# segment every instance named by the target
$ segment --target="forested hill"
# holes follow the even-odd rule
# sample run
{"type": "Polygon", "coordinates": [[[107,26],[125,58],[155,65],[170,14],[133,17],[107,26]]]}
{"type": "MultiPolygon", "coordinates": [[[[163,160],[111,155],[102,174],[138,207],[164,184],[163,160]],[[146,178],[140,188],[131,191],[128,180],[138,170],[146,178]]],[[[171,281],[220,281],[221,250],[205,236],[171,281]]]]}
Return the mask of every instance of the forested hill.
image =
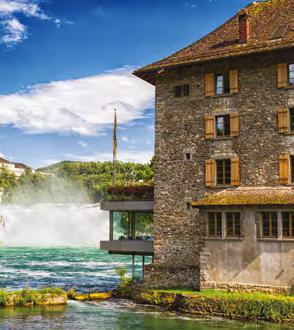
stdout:
{"type": "MultiPolygon", "coordinates": [[[[76,162],[64,161],[39,169],[35,172],[28,168],[24,174],[19,179],[5,168],[2,168],[0,172],[0,189],[4,192],[3,202],[24,203],[57,202],[57,203],[80,202],[99,202],[109,187],[112,187],[112,175],[113,167],[111,162],[76,162]]],[[[153,180],[153,162],[146,164],[142,164],[127,162],[125,163],[117,161],[115,165],[115,184],[119,186],[137,183],[151,183],[153,180]]]]}
{"type": "MultiPolygon", "coordinates": [[[[113,167],[112,162],[82,162],[64,161],[42,168],[38,169],[38,171],[49,174],[53,174],[57,177],[65,179],[79,186],[88,193],[92,200],[99,200],[104,191],[112,185],[112,175],[113,167]]],[[[123,162],[117,161],[115,165],[115,181],[117,185],[122,185],[139,182],[150,183],[153,179],[154,174],[153,171],[153,160],[147,164],[142,164],[130,162],[123,162]]]]}

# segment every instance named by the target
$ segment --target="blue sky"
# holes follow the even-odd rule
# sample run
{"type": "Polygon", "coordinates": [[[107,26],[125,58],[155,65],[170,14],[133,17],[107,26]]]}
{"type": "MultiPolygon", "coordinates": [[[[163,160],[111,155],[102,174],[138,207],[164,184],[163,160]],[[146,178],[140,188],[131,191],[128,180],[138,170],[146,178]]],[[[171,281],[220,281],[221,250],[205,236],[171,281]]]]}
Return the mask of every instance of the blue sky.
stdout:
{"type": "Polygon", "coordinates": [[[118,158],[122,160],[131,160],[145,162],[153,155],[154,133],[154,88],[131,74],[133,69],[150,63],[168,55],[195,41],[223,23],[251,1],[245,0],[0,0],[0,148],[0,154],[13,161],[23,162],[35,168],[62,160],[79,160],[83,161],[111,159],[113,107],[118,108],[118,158]]]}

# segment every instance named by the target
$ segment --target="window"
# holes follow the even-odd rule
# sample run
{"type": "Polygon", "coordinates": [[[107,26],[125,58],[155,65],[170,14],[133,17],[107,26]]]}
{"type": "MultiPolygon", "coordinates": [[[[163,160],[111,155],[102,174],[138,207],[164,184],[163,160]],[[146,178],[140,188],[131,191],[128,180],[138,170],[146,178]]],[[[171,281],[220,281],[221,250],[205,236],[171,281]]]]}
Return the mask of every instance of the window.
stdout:
{"type": "Polygon", "coordinates": [[[216,127],[216,136],[219,137],[230,136],[231,132],[230,131],[230,115],[223,115],[221,116],[216,116],[216,121],[215,119],[216,127]]]}
{"type": "Polygon", "coordinates": [[[153,226],[153,213],[147,212],[135,212],[134,215],[134,235],[136,239],[143,239],[147,240],[152,238],[153,226]]]}
{"type": "Polygon", "coordinates": [[[230,93],[230,84],[229,75],[227,74],[216,74],[215,77],[215,82],[216,86],[215,87],[216,95],[220,95],[230,93]]]}
{"type": "Polygon", "coordinates": [[[181,85],[175,86],[174,91],[175,98],[176,97],[180,97],[189,96],[190,92],[190,85],[188,84],[183,84],[185,85],[181,85]]]}
{"type": "Polygon", "coordinates": [[[110,236],[112,240],[133,239],[141,239],[147,240],[152,239],[153,231],[153,212],[130,212],[116,211],[112,211],[112,232],[110,236]]]}
{"type": "Polygon", "coordinates": [[[241,235],[241,228],[240,213],[238,212],[229,212],[227,213],[226,214],[226,236],[231,237],[240,237],[241,235]]]}
{"type": "Polygon", "coordinates": [[[217,237],[221,238],[222,236],[222,213],[220,212],[211,212],[209,213],[208,214],[208,236],[211,237],[217,237]]]}
{"type": "Polygon", "coordinates": [[[290,108],[289,110],[290,120],[290,131],[293,132],[294,132],[294,108],[290,108]]]}
{"type": "Polygon", "coordinates": [[[284,212],[282,214],[282,234],[283,238],[294,238],[294,213],[284,212]]]}
{"type": "Polygon", "coordinates": [[[289,83],[290,85],[294,85],[294,64],[289,64],[288,68],[289,74],[289,83]]]}
{"type": "Polygon", "coordinates": [[[191,160],[191,153],[185,153],[185,160],[187,161],[191,160]]]}
{"type": "Polygon", "coordinates": [[[216,181],[217,185],[230,185],[231,183],[231,160],[229,159],[226,159],[222,160],[216,160],[216,176],[217,174],[216,181]]]}
{"type": "Polygon", "coordinates": [[[186,210],[189,211],[191,210],[191,203],[190,202],[186,202],[186,210]]]}
{"type": "Polygon", "coordinates": [[[127,239],[130,235],[130,225],[129,216],[128,212],[121,212],[115,211],[112,213],[113,229],[113,240],[123,239],[127,239]]]}
{"type": "Polygon", "coordinates": [[[290,163],[291,175],[291,182],[293,185],[294,181],[294,156],[290,156],[290,160],[291,164],[290,163]]]}
{"type": "Polygon", "coordinates": [[[261,227],[262,237],[267,238],[277,238],[278,236],[278,221],[277,212],[262,212],[261,215],[261,227]]]}

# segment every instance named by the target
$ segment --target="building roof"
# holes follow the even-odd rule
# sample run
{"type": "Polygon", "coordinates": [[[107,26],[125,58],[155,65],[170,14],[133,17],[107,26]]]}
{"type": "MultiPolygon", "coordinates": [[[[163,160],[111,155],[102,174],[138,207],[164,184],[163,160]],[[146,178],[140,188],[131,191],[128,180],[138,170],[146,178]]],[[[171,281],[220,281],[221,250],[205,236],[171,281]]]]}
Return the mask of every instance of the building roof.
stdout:
{"type": "Polygon", "coordinates": [[[0,158],[0,164],[10,164],[10,161],[7,160],[1,157],[0,158]]]}
{"type": "Polygon", "coordinates": [[[14,163],[16,169],[17,168],[28,169],[30,168],[26,165],[22,163],[14,163]]]}
{"type": "Polygon", "coordinates": [[[206,207],[225,206],[239,206],[266,205],[294,205],[294,189],[291,187],[240,187],[238,188],[233,188],[227,189],[222,191],[200,200],[192,202],[192,206],[198,208],[206,207]]]}
{"type": "Polygon", "coordinates": [[[261,2],[255,2],[249,5],[224,24],[198,41],[179,51],[161,60],[149,65],[135,71],[134,74],[147,81],[154,84],[155,77],[162,69],[176,66],[222,59],[232,57],[294,47],[294,0],[269,0],[261,2]],[[250,27],[250,37],[246,43],[239,43],[239,14],[246,12],[248,16],[250,27]]]}
{"type": "Polygon", "coordinates": [[[26,165],[22,163],[18,163],[10,162],[10,161],[5,159],[1,157],[0,158],[0,164],[10,164],[15,166],[15,168],[29,169],[27,168],[30,168],[26,165]]]}

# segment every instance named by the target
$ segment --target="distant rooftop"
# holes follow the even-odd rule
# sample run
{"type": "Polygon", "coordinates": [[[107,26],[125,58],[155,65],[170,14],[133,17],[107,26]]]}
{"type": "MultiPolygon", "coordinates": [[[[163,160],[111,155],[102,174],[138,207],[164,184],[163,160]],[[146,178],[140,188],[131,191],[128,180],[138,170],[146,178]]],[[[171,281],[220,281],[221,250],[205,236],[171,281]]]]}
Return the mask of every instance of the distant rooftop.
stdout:
{"type": "Polygon", "coordinates": [[[161,60],[149,65],[135,71],[134,74],[147,81],[154,84],[156,75],[163,69],[176,66],[221,59],[229,57],[251,54],[294,47],[294,0],[267,0],[269,1],[255,2],[242,9],[232,18],[224,24],[198,41],[179,51],[161,60]],[[244,42],[240,42],[240,16],[244,15],[248,22],[248,39],[244,42]]]}
{"type": "Polygon", "coordinates": [[[14,168],[20,168],[27,169],[30,168],[26,165],[22,163],[15,163],[1,157],[0,158],[0,164],[12,164],[16,167],[14,168]]]}
{"type": "Polygon", "coordinates": [[[257,205],[294,205],[294,190],[290,187],[241,187],[235,188],[227,189],[203,199],[193,202],[192,205],[197,208],[213,206],[234,206],[257,205]]]}

